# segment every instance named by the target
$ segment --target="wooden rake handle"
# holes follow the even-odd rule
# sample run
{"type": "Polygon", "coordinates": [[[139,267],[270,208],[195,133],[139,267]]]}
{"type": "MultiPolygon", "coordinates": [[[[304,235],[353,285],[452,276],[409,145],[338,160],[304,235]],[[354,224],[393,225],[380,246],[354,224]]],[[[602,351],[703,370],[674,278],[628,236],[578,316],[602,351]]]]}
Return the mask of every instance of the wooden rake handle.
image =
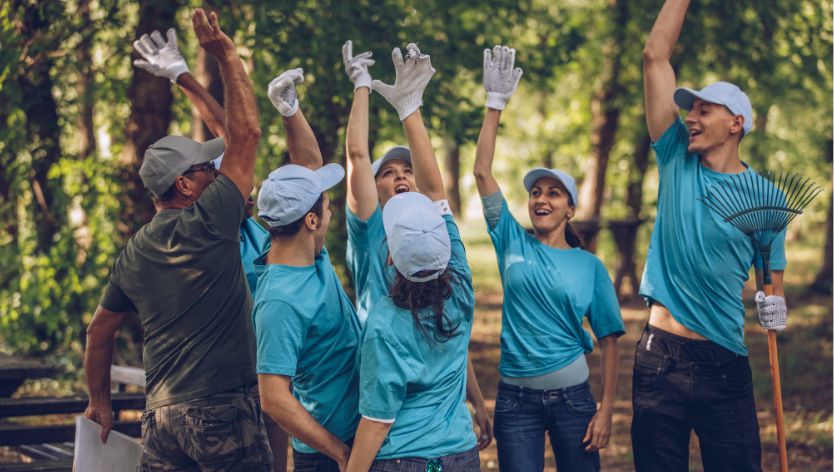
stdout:
{"type": "MultiPolygon", "coordinates": [[[[772,382],[772,386],[776,416],[777,438],[779,452],[780,472],[788,472],[787,454],[786,445],[786,437],[781,389],[781,383],[776,335],[776,330],[767,330],[769,358],[772,382]]],[[[772,295],[772,285],[767,284],[763,287],[766,295],[772,295]]]]}

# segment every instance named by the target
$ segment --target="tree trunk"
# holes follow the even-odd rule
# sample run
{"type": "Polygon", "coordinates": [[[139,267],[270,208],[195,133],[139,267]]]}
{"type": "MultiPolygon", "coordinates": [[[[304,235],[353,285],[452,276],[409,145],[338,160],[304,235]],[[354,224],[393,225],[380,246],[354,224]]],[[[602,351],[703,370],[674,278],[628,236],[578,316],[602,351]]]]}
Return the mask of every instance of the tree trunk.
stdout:
{"type": "MultiPolygon", "coordinates": [[[[609,0],[608,4],[612,20],[612,38],[603,48],[605,57],[603,63],[602,82],[592,102],[592,155],[585,164],[585,175],[580,189],[579,206],[576,217],[580,220],[599,221],[604,196],[606,172],[612,149],[614,145],[619,124],[620,108],[618,100],[623,94],[623,88],[620,79],[621,60],[628,16],[626,2],[622,0],[609,0]]],[[[595,250],[596,236],[591,240],[585,242],[590,250],[595,250]]]]}
{"type": "MultiPolygon", "coordinates": [[[[166,79],[156,77],[134,66],[134,74],[127,93],[131,106],[131,111],[126,130],[127,140],[122,157],[123,168],[120,176],[123,183],[122,203],[120,217],[119,232],[124,240],[150,220],[154,213],[153,204],[138,174],[144,152],[153,143],[166,135],[171,119],[171,107],[173,99],[170,82],[166,79]]],[[[135,39],[154,30],[165,31],[174,24],[179,2],[160,0],[140,0],[139,22],[135,31],[135,39]]],[[[138,53],[134,52],[133,59],[139,59],[138,53]]]]}
{"type": "Polygon", "coordinates": [[[78,12],[81,18],[82,30],[82,38],[78,46],[76,55],[79,80],[76,87],[79,100],[79,114],[77,120],[78,134],[80,141],[80,159],[85,159],[92,155],[96,149],[93,108],[94,102],[93,94],[94,88],[94,76],[91,51],[94,31],[90,13],[89,0],[80,0],[78,6],[78,12]]]}
{"type": "Polygon", "coordinates": [[[643,183],[648,164],[648,158],[651,147],[651,140],[648,133],[643,133],[635,144],[634,159],[634,165],[629,168],[629,182],[627,188],[626,203],[629,209],[629,216],[624,220],[612,224],[611,228],[618,251],[619,257],[616,268],[614,286],[619,299],[624,300],[637,295],[639,291],[639,279],[636,272],[635,251],[638,231],[643,221],[641,217],[643,196],[643,183]],[[630,280],[630,291],[627,295],[623,294],[622,285],[626,278],[630,280]]]}
{"type": "MultiPolygon", "coordinates": [[[[812,291],[825,294],[832,294],[832,284],[834,280],[832,276],[832,259],[834,259],[834,252],[832,246],[832,237],[834,237],[832,233],[832,195],[828,195],[828,203],[829,201],[826,223],[826,238],[824,243],[823,256],[823,264],[811,286],[812,291]]],[[[834,141],[830,137],[826,142],[827,156],[829,165],[834,157],[834,141]]]]}
{"type": "Polygon", "coordinates": [[[461,214],[462,207],[459,182],[460,178],[460,146],[457,140],[447,136],[444,140],[444,162],[446,174],[444,183],[448,200],[453,214],[457,216],[461,214]]]}
{"type": "MultiPolygon", "coordinates": [[[[47,54],[35,58],[29,57],[24,62],[24,69],[18,79],[21,96],[25,97],[21,102],[21,108],[26,117],[26,139],[30,146],[32,161],[29,179],[34,198],[32,208],[39,252],[46,253],[52,247],[55,234],[59,231],[65,212],[60,208],[62,191],[61,182],[57,180],[50,180],[48,175],[53,166],[57,164],[61,156],[60,133],[56,103],[51,93],[53,84],[49,74],[54,62],[47,54]]],[[[34,38],[47,34],[52,20],[45,17],[47,10],[27,2],[23,18],[18,28],[23,37],[34,38]]]]}

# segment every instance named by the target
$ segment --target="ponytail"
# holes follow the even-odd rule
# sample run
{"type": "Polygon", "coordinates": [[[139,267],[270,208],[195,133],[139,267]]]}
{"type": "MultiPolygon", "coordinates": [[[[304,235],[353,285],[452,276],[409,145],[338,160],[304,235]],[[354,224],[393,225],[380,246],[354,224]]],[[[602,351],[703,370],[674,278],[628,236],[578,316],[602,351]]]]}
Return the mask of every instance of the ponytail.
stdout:
{"type": "Polygon", "coordinates": [[[573,227],[568,221],[565,227],[565,238],[569,246],[574,247],[578,247],[585,250],[585,244],[583,240],[577,231],[573,227]]]}

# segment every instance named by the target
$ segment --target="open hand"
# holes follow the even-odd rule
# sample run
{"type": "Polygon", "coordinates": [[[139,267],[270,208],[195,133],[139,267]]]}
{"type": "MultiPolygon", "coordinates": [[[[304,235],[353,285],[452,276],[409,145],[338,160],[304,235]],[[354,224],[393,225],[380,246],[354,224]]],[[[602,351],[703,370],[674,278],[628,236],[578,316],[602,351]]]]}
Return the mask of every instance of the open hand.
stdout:
{"type": "Polygon", "coordinates": [[[220,60],[229,54],[234,53],[235,47],[232,41],[220,28],[216,12],[212,12],[207,16],[203,9],[197,8],[194,12],[192,19],[193,28],[199,42],[200,46],[217,59],[220,60]]]}

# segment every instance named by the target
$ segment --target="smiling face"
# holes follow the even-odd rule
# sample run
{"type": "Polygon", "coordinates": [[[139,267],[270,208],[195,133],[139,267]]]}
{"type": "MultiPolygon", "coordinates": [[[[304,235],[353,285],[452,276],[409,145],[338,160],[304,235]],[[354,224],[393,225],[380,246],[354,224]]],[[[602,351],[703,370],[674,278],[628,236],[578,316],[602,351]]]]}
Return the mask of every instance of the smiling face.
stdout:
{"type": "Polygon", "coordinates": [[[569,202],[570,198],[565,186],[555,178],[549,177],[544,177],[537,180],[530,190],[528,202],[528,211],[534,231],[538,234],[548,234],[564,226],[569,218],[573,217],[575,209],[569,202]]]}
{"type": "Polygon", "coordinates": [[[398,159],[394,159],[385,163],[380,169],[375,178],[378,196],[381,206],[384,206],[387,201],[396,194],[417,190],[412,167],[404,161],[398,159]]]}
{"type": "Polygon", "coordinates": [[[733,140],[737,143],[741,138],[743,130],[743,117],[739,115],[733,115],[725,106],[701,100],[696,98],[693,102],[691,110],[687,114],[684,120],[689,131],[689,141],[688,150],[693,153],[704,154],[733,140]]]}

